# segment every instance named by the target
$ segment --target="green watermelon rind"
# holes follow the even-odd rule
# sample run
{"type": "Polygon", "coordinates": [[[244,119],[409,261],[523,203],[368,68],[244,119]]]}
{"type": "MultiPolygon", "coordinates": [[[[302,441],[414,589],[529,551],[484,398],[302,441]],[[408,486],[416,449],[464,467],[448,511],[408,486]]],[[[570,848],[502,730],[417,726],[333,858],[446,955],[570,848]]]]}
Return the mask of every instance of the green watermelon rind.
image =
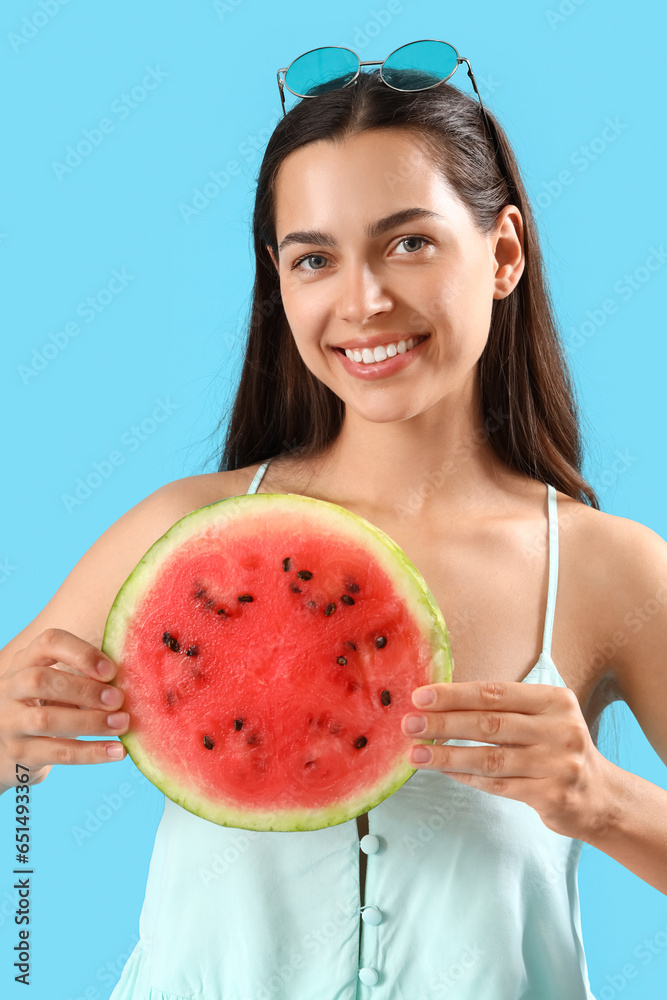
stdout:
{"type": "MultiPolygon", "coordinates": [[[[126,629],[138,603],[165,561],[193,535],[200,533],[207,523],[217,532],[226,518],[230,522],[249,513],[256,515],[260,503],[271,504],[275,513],[276,504],[287,501],[289,512],[294,513],[294,502],[308,503],[310,514],[324,507],[341,515],[350,537],[365,547],[375,544],[374,556],[386,571],[397,593],[403,596],[422,633],[431,637],[431,671],[430,684],[451,681],[453,664],[449,634],[441,611],[420,572],[406,554],[382,529],[340,505],[298,494],[274,494],[262,493],[224,498],[186,514],[153,543],[120,588],[107,618],[101,650],[116,663],[120,663],[126,629]]],[[[388,765],[381,783],[338,805],[320,809],[264,810],[241,810],[193,792],[158,766],[142,745],[141,736],[130,728],[120,739],[137,768],[169,798],[193,814],[221,825],[261,831],[307,831],[337,825],[368,811],[395,792],[418,770],[408,762],[403,749],[392,766],[388,765]]],[[[327,512],[323,527],[331,529],[331,520],[327,512]]],[[[428,745],[436,740],[415,740],[428,745]]]]}

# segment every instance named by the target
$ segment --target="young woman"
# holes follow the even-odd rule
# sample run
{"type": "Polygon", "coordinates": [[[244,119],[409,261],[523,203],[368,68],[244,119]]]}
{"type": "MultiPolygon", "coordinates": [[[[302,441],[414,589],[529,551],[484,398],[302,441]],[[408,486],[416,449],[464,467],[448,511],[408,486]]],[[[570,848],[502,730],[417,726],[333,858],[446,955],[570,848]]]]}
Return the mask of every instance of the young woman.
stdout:
{"type": "Polygon", "coordinates": [[[583,480],[577,412],[542,269],[537,231],[516,162],[504,132],[476,102],[445,82],[407,93],[376,72],[364,72],[297,104],[272,134],[259,173],[254,220],[256,278],[245,360],[219,471],[168,483],[118,519],[83,556],[44,610],[0,652],[0,782],[12,786],[17,761],[29,767],[33,784],[43,780],[54,763],[97,763],[124,756],[115,736],[129,728],[121,693],[107,684],[116,669],[100,652],[104,622],[117,591],[148,547],[179,518],[202,505],[246,492],[301,493],[345,506],[386,531],[417,565],[437,599],[451,633],[455,683],[432,685],[433,699],[402,719],[403,731],[438,740],[409,782],[359,820],[305,833],[260,833],[212,825],[166,800],[152,858],[138,941],[112,1000],[354,1000],[415,1000],[450,995],[465,1000],[584,1000],[591,997],[580,927],[576,866],[584,843],[597,847],[662,892],[667,892],[667,792],[609,762],[595,746],[601,713],[612,700],[625,699],[658,755],[667,763],[667,544],[646,526],[600,512],[594,490],[583,480]]]}

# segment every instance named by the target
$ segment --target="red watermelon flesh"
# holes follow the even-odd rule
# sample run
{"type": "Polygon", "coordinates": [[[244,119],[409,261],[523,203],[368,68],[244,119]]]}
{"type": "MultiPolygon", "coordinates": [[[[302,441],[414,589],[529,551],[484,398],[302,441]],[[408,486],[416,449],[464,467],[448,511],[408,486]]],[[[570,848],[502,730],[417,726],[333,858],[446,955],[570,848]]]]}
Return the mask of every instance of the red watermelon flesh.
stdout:
{"type": "Polygon", "coordinates": [[[338,505],[294,494],[254,494],[224,500],[187,514],[153,545],[121,588],[108,618],[102,648],[120,667],[114,682],[125,691],[124,709],[130,712],[130,729],[121,739],[140,770],[170,797],[187,809],[219,824],[263,830],[307,830],[337,824],[368,810],[401,786],[415,771],[405,755],[415,740],[401,733],[401,716],[412,710],[411,691],[425,684],[451,680],[451,651],[446,627],[433,596],[411,561],[384,532],[338,505]]]}

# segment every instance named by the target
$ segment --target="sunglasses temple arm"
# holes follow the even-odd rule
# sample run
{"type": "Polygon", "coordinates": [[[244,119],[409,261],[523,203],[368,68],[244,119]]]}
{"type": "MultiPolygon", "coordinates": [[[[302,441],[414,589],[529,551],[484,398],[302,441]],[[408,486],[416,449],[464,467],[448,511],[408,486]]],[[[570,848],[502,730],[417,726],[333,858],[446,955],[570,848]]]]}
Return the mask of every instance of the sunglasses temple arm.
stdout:
{"type": "Polygon", "coordinates": [[[483,104],[469,61],[465,58],[461,58],[461,61],[465,63],[467,67],[467,71],[472,83],[475,92],[479,100],[480,105],[484,118],[488,133],[492,141],[497,153],[499,153],[498,145],[494,131],[491,126],[491,123],[486,110],[483,104]]]}
{"type": "Polygon", "coordinates": [[[286,117],[285,103],[284,94],[284,82],[280,78],[280,74],[282,70],[277,71],[277,78],[282,107],[283,117],[286,117]]]}

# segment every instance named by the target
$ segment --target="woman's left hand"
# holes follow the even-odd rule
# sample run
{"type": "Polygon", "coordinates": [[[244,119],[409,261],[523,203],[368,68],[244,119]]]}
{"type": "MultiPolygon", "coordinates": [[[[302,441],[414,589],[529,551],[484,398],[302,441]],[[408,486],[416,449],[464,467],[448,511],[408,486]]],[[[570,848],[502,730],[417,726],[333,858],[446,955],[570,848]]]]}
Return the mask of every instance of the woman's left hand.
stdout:
{"type": "Polygon", "coordinates": [[[613,806],[610,796],[610,771],[614,767],[594,746],[576,695],[570,688],[541,684],[472,681],[428,685],[413,692],[414,711],[402,718],[402,732],[419,739],[456,739],[498,744],[498,746],[468,747],[433,745],[413,746],[406,757],[413,766],[439,771],[460,782],[491,793],[525,802],[537,811],[545,825],[556,833],[583,840],[604,832],[613,806]],[[427,723],[422,732],[409,732],[405,722],[422,714],[427,723]],[[416,692],[433,691],[437,697],[430,706],[418,705],[416,692]],[[425,762],[416,760],[415,754],[424,751],[430,755],[425,762]]]}

